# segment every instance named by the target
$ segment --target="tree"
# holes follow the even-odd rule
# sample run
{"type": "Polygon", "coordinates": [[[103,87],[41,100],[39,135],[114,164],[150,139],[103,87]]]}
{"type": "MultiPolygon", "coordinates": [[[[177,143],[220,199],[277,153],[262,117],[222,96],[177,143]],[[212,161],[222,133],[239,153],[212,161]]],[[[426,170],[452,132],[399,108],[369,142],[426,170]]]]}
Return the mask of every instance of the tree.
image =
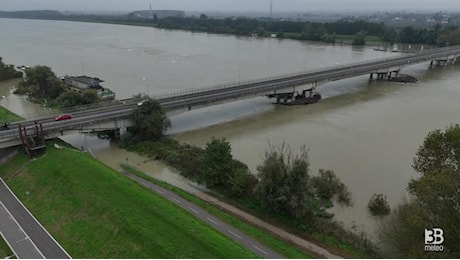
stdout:
{"type": "Polygon", "coordinates": [[[82,92],[75,91],[71,90],[70,90],[63,93],[56,99],[54,103],[58,104],[63,107],[70,107],[74,106],[90,104],[98,102],[100,99],[96,91],[97,90],[86,90],[82,92]]]}
{"type": "Polygon", "coordinates": [[[212,188],[218,186],[224,186],[229,185],[230,178],[232,174],[232,163],[233,157],[231,153],[231,146],[229,142],[225,139],[219,139],[213,138],[206,145],[205,151],[203,155],[202,164],[203,179],[205,180],[207,187],[212,188]]]}
{"type": "Polygon", "coordinates": [[[401,257],[419,258],[423,257],[460,258],[460,251],[458,247],[460,241],[460,125],[451,125],[443,131],[439,129],[429,133],[423,144],[418,150],[414,159],[413,168],[420,174],[419,178],[410,180],[408,188],[412,201],[401,204],[391,219],[380,231],[382,242],[389,248],[388,252],[393,252],[401,257]],[[423,230],[434,227],[442,228],[444,232],[444,252],[439,252],[435,255],[423,251],[423,230]],[[394,243],[398,236],[413,237],[417,242],[402,246],[394,243]]]}
{"type": "Polygon", "coordinates": [[[225,138],[221,139],[212,138],[210,142],[207,143],[201,158],[201,171],[202,173],[201,182],[206,184],[208,188],[216,189],[230,196],[239,196],[247,192],[254,182],[255,180],[246,165],[238,161],[234,160],[231,151],[231,145],[225,138]]]}
{"type": "Polygon", "coordinates": [[[2,62],[2,58],[0,56],[0,81],[9,79],[14,78],[18,78],[22,77],[22,73],[20,71],[16,71],[13,65],[9,65],[5,64],[2,62]]]}
{"type": "Polygon", "coordinates": [[[81,96],[82,102],[82,104],[88,104],[97,103],[99,100],[100,99],[98,95],[96,90],[92,89],[93,90],[87,90],[82,92],[81,96]]]}
{"type": "Polygon", "coordinates": [[[64,107],[70,107],[80,105],[82,104],[82,100],[81,95],[79,92],[75,91],[67,91],[59,96],[59,98],[55,101],[60,104],[64,107]]]}
{"type": "Polygon", "coordinates": [[[332,170],[327,170],[319,169],[319,175],[312,178],[312,187],[314,187],[316,195],[326,204],[331,204],[331,199],[337,194],[337,202],[341,203],[345,205],[351,205],[351,194],[346,187],[335,174],[332,170]]]}
{"type": "Polygon", "coordinates": [[[415,41],[416,34],[416,30],[411,26],[405,26],[399,33],[399,41],[403,43],[414,43],[415,41]]]}
{"type": "Polygon", "coordinates": [[[311,191],[309,183],[310,181],[309,170],[308,151],[303,146],[300,155],[293,156],[290,150],[286,149],[287,148],[283,145],[276,149],[270,146],[270,150],[265,152],[265,157],[263,163],[257,167],[257,175],[259,182],[256,187],[255,192],[256,196],[263,206],[277,213],[294,217],[298,219],[314,215],[316,205],[313,193],[311,191]]]}
{"type": "Polygon", "coordinates": [[[265,152],[265,157],[263,163],[257,167],[257,176],[259,181],[255,189],[255,194],[262,206],[274,212],[292,217],[298,219],[302,219],[308,216],[320,216],[331,217],[324,210],[324,205],[331,206],[332,202],[330,200],[333,196],[337,196],[337,201],[351,206],[351,195],[344,184],[335,175],[333,171],[321,170],[319,176],[311,177],[309,173],[309,168],[308,151],[305,146],[301,147],[299,155],[293,155],[291,150],[283,144],[281,147],[274,148],[271,145],[269,150],[265,152]]]}
{"type": "Polygon", "coordinates": [[[388,215],[390,212],[390,208],[388,204],[386,196],[382,194],[373,194],[373,195],[369,201],[367,207],[370,213],[375,216],[379,216],[388,215]]]}
{"type": "MultiPolygon", "coordinates": [[[[428,258],[428,255],[424,251],[424,239],[423,234],[425,228],[429,228],[432,226],[428,226],[425,217],[425,212],[422,206],[415,201],[404,201],[397,207],[389,217],[380,224],[377,232],[381,254],[385,258],[428,258]]],[[[445,258],[442,254],[438,254],[438,257],[445,258]]],[[[437,256],[432,254],[430,258],[437,256]]]]}
{"type": "Polygon", "coordinates": [[[353,38],[352,43],[352,45],[358,46],[359,45],[365,45],[365,36],[366,36],[365,32],[361,31],[357,33],[356,33],[353,38]]]}
{"type": "Polygon", "coordinates": [[[19,89],[19,93],[28,94],[32,98],[40,99],[42,98],[50,100],[57,98],[60,94],[64,92],[64,88],[62,83],[56,76],[53,71],[49,67],[45,66],[34,66],[36,67],[29,68],[25,70],[27,80],[23,82],[19,89]]]}
{"type": "Polygon", "coordinates": [[[142,139],[152,140],[152,141],[160,139],[164,134],[169,127],[171,127],[171,123],[159,102],[151,98],[147,98],[146,100],[133,111],[132,118],[135,124],[135,133],[142,139]]]}
{"type": "Polygon", "coordinates": [[[386,29],[382,37],[382,40],[388,42],[390,42],[392,44],[398,40],[398,35],[397,31],[393,28],[388,28],[390,29],[386,29]]]}

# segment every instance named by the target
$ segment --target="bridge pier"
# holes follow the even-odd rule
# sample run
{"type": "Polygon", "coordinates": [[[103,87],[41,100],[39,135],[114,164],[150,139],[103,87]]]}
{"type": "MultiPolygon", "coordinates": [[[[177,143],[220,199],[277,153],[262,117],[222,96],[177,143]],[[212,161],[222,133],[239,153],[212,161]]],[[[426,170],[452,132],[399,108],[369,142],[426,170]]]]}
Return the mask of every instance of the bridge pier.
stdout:
{"type": "Polygon", "coordinates": [[[127,132],[127,127],[120,127],[116,129],[115,132],[115,136],[119,138],[127,132]]]}

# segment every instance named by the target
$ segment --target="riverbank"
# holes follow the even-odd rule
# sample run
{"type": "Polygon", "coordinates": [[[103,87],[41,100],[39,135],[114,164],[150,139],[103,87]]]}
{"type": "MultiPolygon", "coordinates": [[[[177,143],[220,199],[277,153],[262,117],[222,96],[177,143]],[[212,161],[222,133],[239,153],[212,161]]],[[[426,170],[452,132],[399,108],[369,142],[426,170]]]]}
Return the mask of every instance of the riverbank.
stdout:
{"type": "MultiPolygon", "coordinates": [[[[348,230],[337,223],[323,218],[326,213],[319,210],[314,213],[314,218],[306,218],[294,216],[281,212],[276,212],[262,205],[260,200],[256,198],[254,188],[258,180],[252,180],[248,186],[248,180],[241,172],[247,170],[247,166],[239,161],[233,160],[232,156],[221,150],[225,149],[232,150],[225,139],[213,139],[206,144],[204,149],[185,143],[181,144],[172,138],[164,137],[156,141],[140,141],[138,137],[129,134],[122,138],[121,144],[130,151],[134,151],[144,155],[164,162],[190,181],[194,181],[208,186],[209,188],[203,195],[198,197],[214,205],[214,202],[222,201],[221,204],[226,206],[224,210],[258,227],[266,230],[270,233],[274,233],[288,241],[297,245],[315,243],[320,245],[339,255],[347,257],[368,257],[375,254],[374,247],[364,234],[348,230]],[[221,179],[227,179],[225,186],[219,186],[218,181],[212,176],[217,176],[221,179]],[[213,175],[208,175],[206,171],[210,164],[220,168],[212,168],[213,175]],[[233,170],[227,170],[226,173],[219,172],[221,168],[225,168],[230,164],[233,170]],[[210,151],[214,154],[219,154],[218,159],[210,159],[210,151]],[[292,237],[296,237],[304,242],[293,242],[292,237]],[[235,212],[243,213],[251,217],[244,216],[235,212]],[[260,219],[252,222],[248,219],[260,219]]],[[[314,208],[316,204],[313,200],[307,205],[302,205],[310,209],[314,208]]],[[[333,189],[333,184],[327,183],[328,188],[333,189]]],[[[247,172],[251,177],[254,173],[247,172]]],[[[327,202],[333,204],[331,200],[327,202]]],[[[215,205],[220,208],[223,206],[215,205]]]]}
{"type": "MultiPolygon", "coordinates": [[[[66,250],[75,258],[227,258],[254,258],[254,255],[237,243],[227,238],[164,199],[137,185],[128,179],[82,152],[68,147],[61,142],[57,148],[50,141],[46,153],[15,174],[7,179],[7,183],[28,208],[66,250]]],[[[25,155],[21,153],[11,162],[16,166],[1,165],[0,176],[9,176],[11,170],[16,168],[18,163],[25,155]]]]}

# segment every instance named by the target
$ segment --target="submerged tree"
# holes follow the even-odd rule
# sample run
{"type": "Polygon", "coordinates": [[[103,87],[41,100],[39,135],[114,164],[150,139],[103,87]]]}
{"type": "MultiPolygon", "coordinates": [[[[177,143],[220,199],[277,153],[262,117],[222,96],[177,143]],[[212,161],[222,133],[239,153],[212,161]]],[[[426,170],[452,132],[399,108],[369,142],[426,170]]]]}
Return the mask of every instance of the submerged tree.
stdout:
{"type": "Polygon", "coordinates": [[[390,207],[384,194],[373,194],[373,195],[370,199],[368,204],[367,207],[370,213],[375,216],[381,216],[390,214],[390,207]]]}
{"type": "Polygon", "coordinates": [[[308,215],[314,215],[316,205],[313,193],[311,191],[309,181],[310,183],[309,169],[308,150],[303,146],[300,154],[294,156],[290,150],[283,145],[277,149],[270,147],[270,150],[265,152],[265,157],[262,165],[257,167],[257,174],[259,181],[255,191],[257,198],[261,201],[262,205],[271,210],[278,213],[285,214],[298,218],[302,218],[308,215]]]}
{"type": "Polygon", "coordinates": [[[346,187],[335,174],[333,171],[320,169],[319,171],[319,175],[312,178],[312,186],[316,189],[316,194],[322,201],[327,203],[331,201],[334,196],[338,196],[336,197],[337,202],[351,207],[351,194],[346,187]]]}
{"type": "Polygon", "coordinates": [[[283,144],[281,147],[272,147],[265,153],[265,157],[263,163],[257,167],[257,175],[259,182],[256,188],[255,193],[257,198],[265,208],[277,213],[290,216],[299,219],[309,216],[330,216],[324,212],[324,205],[332,206],[331,198],[336,195],[339,201],[349,205],[350,204],[350,194],[343,183],[342,184],[332,171],[328,171],[320,170],[320,176],[310,177],[310,165],[308,157],[308,150],[304,145],[301,149],[300,154],[293,155],[291,150],[283,144]]]}

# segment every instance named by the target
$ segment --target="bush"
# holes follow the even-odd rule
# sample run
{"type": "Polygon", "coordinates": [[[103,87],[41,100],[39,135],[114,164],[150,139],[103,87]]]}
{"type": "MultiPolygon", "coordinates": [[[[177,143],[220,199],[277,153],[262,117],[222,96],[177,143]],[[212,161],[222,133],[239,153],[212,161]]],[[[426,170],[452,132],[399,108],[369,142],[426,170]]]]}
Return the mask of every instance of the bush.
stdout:
{"type": "Polygon", "coordinates": [[[369,201],[368,205],[367,207],[370,213],[375,216],[379,216],[388,215],[390,212],[390,208],[385,195],[383,194],[374,194],[369,201]]]}
{"type": "Polygon", "coordinates": [[[323,202],[330,201],[334,195],[337,195],[337,202],[351,207],[351,194],[346,187],[335,174],[333,171],[320,169],[319,171],[319,175],[312,178],[312,186],[316,189],[316,193],[323,202]]]}

